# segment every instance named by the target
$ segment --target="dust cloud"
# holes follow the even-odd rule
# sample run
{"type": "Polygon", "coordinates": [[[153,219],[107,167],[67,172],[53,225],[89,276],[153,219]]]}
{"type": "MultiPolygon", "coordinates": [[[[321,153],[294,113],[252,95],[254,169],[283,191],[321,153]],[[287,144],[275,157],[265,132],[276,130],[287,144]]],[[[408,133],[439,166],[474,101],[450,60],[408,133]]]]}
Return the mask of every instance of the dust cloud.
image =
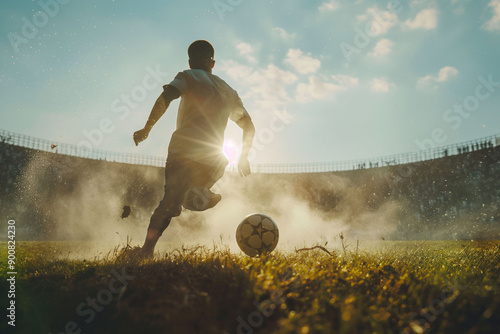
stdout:
{"type": "MultiPolygon", "coordinates": [[[[160,240],[158,247],[162,252],[183,246],[223,244],[233,251],[238,251],[234,235],[237,225],[248,214],[259,212],[271,216],[280,227],[280,241],[277,248],[283,250],[310,246],[327,243],[331,245],[338,244],[338,235],[342,232],[347,239],[376,240],[390,237],[397,227],[396,221],[401,209],[401,203],[376,194],[387,185],[375,182],[368,176],[358,178],[355,182],[352,178],[336,174],[253,174],[243,179],[234,173],[228,173],[213,187],[213,191],[222,194],[223,200],[214,208],[201,213],[184,210],[179,218],[174,218],[160,240]]],[[[94,253],[103,254],[128,243],[133,246],[142,244],[152,213],[163,194],[164,177],[162,168],[131,165],[38,153],[32,159],[23,173],[18,194],[20,211],[25,215],[26,226],[23,232],[28,240],[57,240],[86,242],[85,249],[74,250],[73,255],[94,253]],[[125,206],[131,207],[127,217],[121,218],[125,206]]]]}

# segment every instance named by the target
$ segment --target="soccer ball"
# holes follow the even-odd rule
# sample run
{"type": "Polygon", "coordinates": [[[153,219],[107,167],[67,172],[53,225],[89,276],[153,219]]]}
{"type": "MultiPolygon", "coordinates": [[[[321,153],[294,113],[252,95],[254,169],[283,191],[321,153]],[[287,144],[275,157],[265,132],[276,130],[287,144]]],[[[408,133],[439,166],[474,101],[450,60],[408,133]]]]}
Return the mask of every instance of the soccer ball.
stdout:
{"type": "Polygon", "coordinates": [[[274,250],[279,240],[279,231],[277,226],[273,219],[266,215],[258,213],[247,215],[238,226],[236,232],[236,240],[241,250],[249,256],[254,257],[260,255],[264,255],[268,254],[274,250]]]}

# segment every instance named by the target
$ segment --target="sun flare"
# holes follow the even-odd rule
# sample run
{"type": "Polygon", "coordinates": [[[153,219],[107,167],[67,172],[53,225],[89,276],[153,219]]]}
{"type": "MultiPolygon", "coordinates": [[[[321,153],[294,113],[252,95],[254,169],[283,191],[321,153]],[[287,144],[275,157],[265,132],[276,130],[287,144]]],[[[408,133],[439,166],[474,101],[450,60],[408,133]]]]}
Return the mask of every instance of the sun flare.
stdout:
{"type": "Polygon", "coordinates": [[[236,144],[233,140],[229,139],[228,139],[224,141],[223,148],[223,154],[225,155],[229,162],[229,166],[237,164],[238,160],[241,150],[240,146],[236,144]]]}

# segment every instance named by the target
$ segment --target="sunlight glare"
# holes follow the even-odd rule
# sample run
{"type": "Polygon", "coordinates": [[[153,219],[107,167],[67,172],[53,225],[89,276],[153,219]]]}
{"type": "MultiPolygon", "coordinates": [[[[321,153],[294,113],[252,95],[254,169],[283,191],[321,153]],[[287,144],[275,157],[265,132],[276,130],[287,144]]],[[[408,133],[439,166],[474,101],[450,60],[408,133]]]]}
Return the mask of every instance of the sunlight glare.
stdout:
{"type": "Polygon", "coordinates": [[[237,165],[239,156],[241,151],[241,148],[234,141],[230,139],[226,139],[224,142],[223,147],[223,153],[229,161],[228,166],[230,166],[237,165]]]}

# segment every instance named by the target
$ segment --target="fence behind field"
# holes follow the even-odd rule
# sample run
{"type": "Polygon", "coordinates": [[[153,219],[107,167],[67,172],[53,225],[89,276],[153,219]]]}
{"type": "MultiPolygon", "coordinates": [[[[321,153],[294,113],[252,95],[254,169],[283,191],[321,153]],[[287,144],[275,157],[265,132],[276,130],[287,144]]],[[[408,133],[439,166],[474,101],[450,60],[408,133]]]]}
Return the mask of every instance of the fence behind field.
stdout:
{"type": "MultiPolygon", "coordinates": [[[[495,147],[500,145],[500,134],[466,142],[436,147],[432,149],[379,157],[363,159],[331,162],[291,164],[252,164],[252,171],[256,173],[310,173],[342,171],[373,168],[426,161],[495,147]]],[[[75,145],[57,142],[24,135],[0,129],[0,141],[12,145],[31,149],[84,158],[132,164],[164,167],[165,157],[114,152],[95,149],[88,149],[75,145]]],[[[233,166],[228,169],[234,172],[237,167],[233,166]]]]}

